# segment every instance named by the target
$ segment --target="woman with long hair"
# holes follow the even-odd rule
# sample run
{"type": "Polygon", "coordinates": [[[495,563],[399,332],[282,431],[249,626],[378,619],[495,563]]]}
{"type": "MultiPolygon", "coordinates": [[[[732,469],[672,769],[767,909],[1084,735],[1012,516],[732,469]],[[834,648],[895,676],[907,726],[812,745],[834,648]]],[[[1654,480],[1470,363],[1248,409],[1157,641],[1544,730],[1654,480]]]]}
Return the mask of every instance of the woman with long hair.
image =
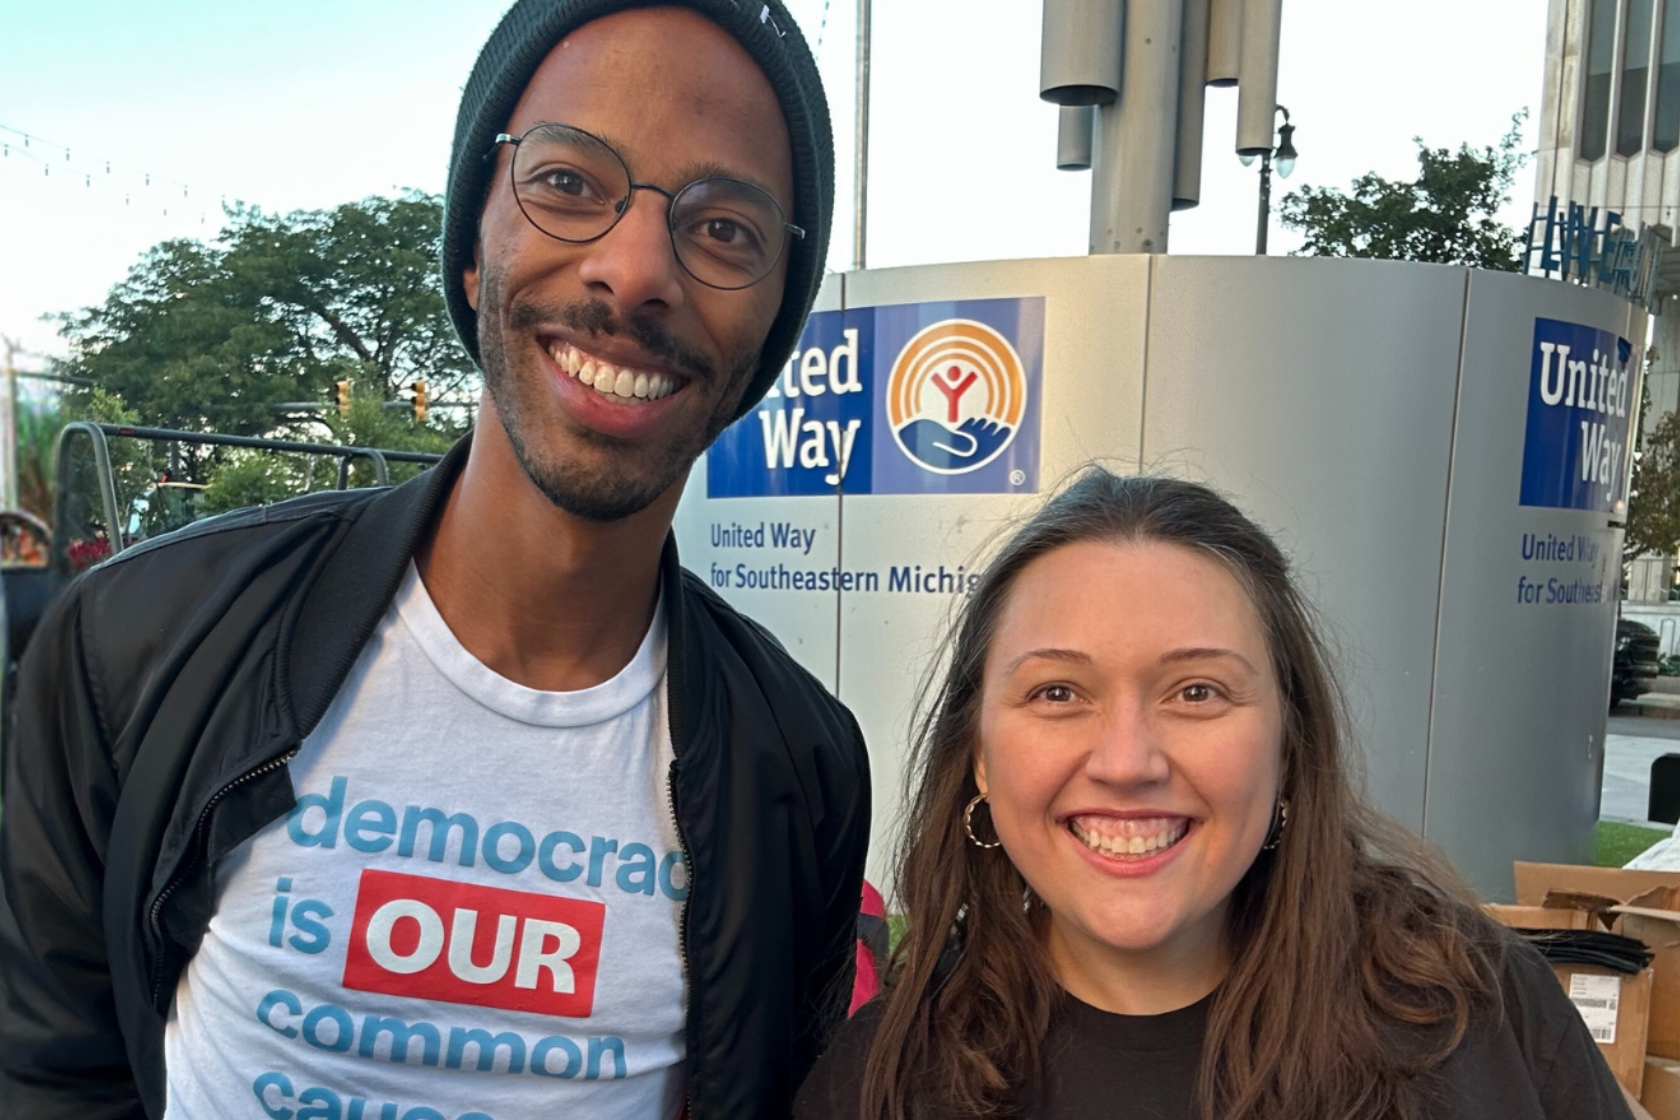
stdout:
{"type": "Polygon", "coordinates": [[[1625,1100],[1576,1011],[1539,954],[1484,918],[1467,887],[1414,836],[1364,806],[1349,779],[1343,703],[1312,615],[1273,540],[1209,488],[1164,478],[1119,477],[1093,466],[1013,535],[986,569],[956,624],[943,676],[920,723],[911,761],[915,784],[895,873],[905,926],[883,994],[845,1025],[799,1095],[797,1120],[942,1120],[1013,1116],[1043,1120],[1446,1120],[1627,1118],[1625,1100]]]}

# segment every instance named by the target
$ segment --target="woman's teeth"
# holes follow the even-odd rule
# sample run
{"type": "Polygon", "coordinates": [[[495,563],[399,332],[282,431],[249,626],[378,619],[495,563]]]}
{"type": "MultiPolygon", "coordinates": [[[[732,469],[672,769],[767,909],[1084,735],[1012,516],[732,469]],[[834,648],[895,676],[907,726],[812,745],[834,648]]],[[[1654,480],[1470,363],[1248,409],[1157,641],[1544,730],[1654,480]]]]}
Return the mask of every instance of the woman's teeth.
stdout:
{"type": "Polygon", "coordinates": [[[1121,860],[1145,858],[1171,847],[1184,837],[1190,822],[1181,817],[1124,819],[1088,816],[1069,820],[1069,831],[1083,844],[1105,856],[1121,860]]]}
{"type": "Polygon", "coordinates": [[[676,379],[657,373],[651,373],[615,366],[568,344],[556,343],[549,348],[550,355],[560,369],[603,396],[620,403],[630,403],[657,400],[669,395],[679,386],[676,379]]]}

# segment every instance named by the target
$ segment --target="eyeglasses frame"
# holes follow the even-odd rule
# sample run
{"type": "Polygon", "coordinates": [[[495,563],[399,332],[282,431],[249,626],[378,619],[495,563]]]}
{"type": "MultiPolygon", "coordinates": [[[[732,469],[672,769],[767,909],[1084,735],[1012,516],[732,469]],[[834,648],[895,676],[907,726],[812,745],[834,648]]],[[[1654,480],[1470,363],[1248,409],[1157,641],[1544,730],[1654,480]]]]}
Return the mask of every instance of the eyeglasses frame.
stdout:
{"type": "MultiPolygon", "coordinates": [[[[687,265],[677,247],[674,205],[678,197],[695,186],[709,182],[735,182],[761,191],[784,216],[780,203],[760,186],[728,176],[709,176],[691,181],[673,192],[655,184],[635,181],[627,162],[617,150],[601,138],[583,129],[557,122],[539,122],[517,136],[506,133],[498,133],[484,158],[493,159],[502,144],[515,148],[538,128],[561,127],[592,140],[613,156],[623,169],[628,186],[626,195],[613,203],[614,215],[608,227],[592,237],[579,239],[562,237],[543,228],[526,209],[514,177],[514,159],[509,160],[509,182],[516,204],[533,228],[545,236],[565,244],[581,245],[595,243],[610,234],[630,208],[637,190],[649,190],[667,198],[666,224],[673,256],[683,271],[697,282],[719,291],[740,291],[754,286],[766,279],[789,249],[790,242],[787,237],[763,274],[745,284],[732,287],[715,284],[700,277],[687,265]]],[[[805,240],[806,229],[783,220],[782,228],[793,240],[805,240]]]]}

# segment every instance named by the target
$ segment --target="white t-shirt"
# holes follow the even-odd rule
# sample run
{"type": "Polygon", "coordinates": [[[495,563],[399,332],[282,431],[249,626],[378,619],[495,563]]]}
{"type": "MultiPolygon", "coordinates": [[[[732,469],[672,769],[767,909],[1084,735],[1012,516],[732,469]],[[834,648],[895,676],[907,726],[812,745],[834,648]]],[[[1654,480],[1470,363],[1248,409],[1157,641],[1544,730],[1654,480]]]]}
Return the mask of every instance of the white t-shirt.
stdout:
{"type": "Polygon", "coordinates": [[[574,693],[540,692],[510,682],[474,659],[447,628],[412,565],[398,595],[325,715],[289,766],[299,804],[213,868],[219,903],[200,948],[183,973],[166,1027],[167,1120],[490,1120],[583,1116],[603,1120],[671,1120],[682,1106],[685,993],[678,929],[689,880],[668,798],[672,753],[664,695],[666,645],[663,607],[631,663],[607,683],[574,693]]]}

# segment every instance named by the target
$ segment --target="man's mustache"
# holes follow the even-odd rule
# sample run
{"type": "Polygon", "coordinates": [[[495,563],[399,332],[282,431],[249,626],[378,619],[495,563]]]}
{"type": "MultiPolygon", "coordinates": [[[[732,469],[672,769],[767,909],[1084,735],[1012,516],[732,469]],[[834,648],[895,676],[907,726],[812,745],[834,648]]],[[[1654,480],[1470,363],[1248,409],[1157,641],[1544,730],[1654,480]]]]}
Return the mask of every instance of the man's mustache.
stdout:
{"type": "Polygon", "coordinates": [[[510,308],[507,320],[511,330],[527,333],[558,321],[573,330],[596,336],[624,335],[652,354],[697,379],[716,380],[716,371],[705,355],[670,335],[656,322],[645,316],[618,317],[605,302],[598,300],[561,304],[519,300],[510,308]]]}

